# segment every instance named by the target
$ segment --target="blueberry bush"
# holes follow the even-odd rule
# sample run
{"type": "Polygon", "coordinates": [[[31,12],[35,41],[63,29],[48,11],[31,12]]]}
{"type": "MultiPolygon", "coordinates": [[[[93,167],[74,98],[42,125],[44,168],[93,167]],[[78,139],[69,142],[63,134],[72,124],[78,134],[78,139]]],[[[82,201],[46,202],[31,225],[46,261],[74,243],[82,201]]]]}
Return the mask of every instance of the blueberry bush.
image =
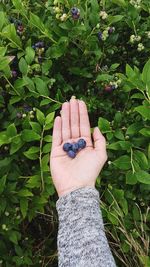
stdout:
{"type": "Polygon", "coordinates": [[[56,243],[58,224],[58,220],[55,205],[57,197],[49,171],[49,155],[51,147],[52,133],[54,117],[60,112],[61,104],[73,95],[85,101],[88,107],[92,129],[98,124],[107,141],[108,161],[97,180],[96,186],[101,194],[101,204],[108,240],[118,266],[136,267],[150,267],[149,243],[150,231],[150,172],[150,80],[150,0],[75,0],[45,0],[41,1],[25,0],[0,0],[0,6],[0,139],[0,266],[4,267],[21,266],[57,266],[57,247],[56,243]]]}

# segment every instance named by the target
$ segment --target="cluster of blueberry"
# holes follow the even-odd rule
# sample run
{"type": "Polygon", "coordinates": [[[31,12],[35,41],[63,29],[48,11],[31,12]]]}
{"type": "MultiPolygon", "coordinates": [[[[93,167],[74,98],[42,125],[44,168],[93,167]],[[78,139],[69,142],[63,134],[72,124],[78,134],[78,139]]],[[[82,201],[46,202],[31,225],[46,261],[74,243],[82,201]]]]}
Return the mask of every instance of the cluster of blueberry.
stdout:
{"type": "Polygon", "coordinates": [[[72,143],[65,143],[63,146],[63,150],[68,153],[66,154],[71,158],[75,158],[78,151],[80,151],[80,150],[85,148],[86,146],[86,142],[85,140],[81,138],[81,139],[78,140],[78,141],[71,144],[72,143]]]}
{"type": "Polygon", "coordinates": [[[107,37],[113,33],[114,33],[115,29],[114,27],[107,27],[103,32],[99,31],[101,32],[98,32],[98,37],[99,41],[103,40],[104,42],[107,38],[107,37]]]}
{"type": "Polygon", "coordinates": [[[42,63],[42,54],[44,53],[45,49],[45,45],[43,41],[40,41],[36,43],[31,47],[35,50],[36,50],[36,51],[38,55],[38,62],[41,63],[42,63]]]}
{"type": "Polygon", "coordinates": [[[18,20],[19,19],[10,18],[10,22],[13,23],[14,23],[15,27],[16,25],[17,33],[20,35],[22,35],[24,31],[24,27],[22,21],[18,20]]]}
{"type": "Polygon", "coordinates": [[[77,7],[73,7],[72,9],[71,7],[71,14],[73,19],[75,20],[79,19],[80,15],[80,11],[77,7]]]}

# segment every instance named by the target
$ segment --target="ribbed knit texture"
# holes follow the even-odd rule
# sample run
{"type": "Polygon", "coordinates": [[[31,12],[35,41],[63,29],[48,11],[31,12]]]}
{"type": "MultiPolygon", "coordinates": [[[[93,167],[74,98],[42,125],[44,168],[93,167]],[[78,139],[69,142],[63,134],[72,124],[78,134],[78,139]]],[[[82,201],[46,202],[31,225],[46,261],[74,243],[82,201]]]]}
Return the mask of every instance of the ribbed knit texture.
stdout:
{"type": "Polygon", "coordinates": [[[100,208],[99,192],[93,187],[82,187],[71,192],[59,198],[57,202],[56,201],[56,206],[59,218],[59,227],[57,240],[59,267],[116,267],[116,265],[108,244],[104,229],[103,221],[100,208]]]}

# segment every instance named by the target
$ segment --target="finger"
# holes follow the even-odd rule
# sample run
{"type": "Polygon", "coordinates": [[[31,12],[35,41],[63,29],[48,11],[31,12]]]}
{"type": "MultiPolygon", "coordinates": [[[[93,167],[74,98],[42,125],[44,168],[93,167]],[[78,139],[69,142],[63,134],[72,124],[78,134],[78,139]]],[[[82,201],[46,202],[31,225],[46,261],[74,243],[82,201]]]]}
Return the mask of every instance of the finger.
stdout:
{"type": "Polygon", "coordinates": [[[63,141],[67,140],[71,138],[70,122],[70,106],[69,102],[65,102],[64,104],[63,102],[61,114],[62,122],[62,137],[63,141]]]}
{"type": "Polygon", "coordinates": [[[61,145],[62,141],[62,128],[61,130],[62,126],[61,117],[59,116],[58,115],[55,119],[53,129],[52,144],[52,148],[53,148],[57,146],[61,145]]]}
{"type": "Polygon", "coordinates": [[[72,138],[78,138],[80,133],[79,128],[79,112],[78,101],[75,99],[71,99],[70,102],[70,106],[71,122],[71,134],[72,138]]]}
{"type": "Polygon", "coordinates": [[[78,103],[79,101],[79,109],[80,125],[80,135],[83,136],[90,138],[91,138],[90,125],[88,113],[86,105],[84,101],[79,100],[78,103]]]}
{"type": "Polygon", "coordinates": [[[100,131],[98,127],[94,128],[93,136],[94,144],[95,149],[102,152],[102,153],[106,154],[106,142],[105,138],[100,131]]]}

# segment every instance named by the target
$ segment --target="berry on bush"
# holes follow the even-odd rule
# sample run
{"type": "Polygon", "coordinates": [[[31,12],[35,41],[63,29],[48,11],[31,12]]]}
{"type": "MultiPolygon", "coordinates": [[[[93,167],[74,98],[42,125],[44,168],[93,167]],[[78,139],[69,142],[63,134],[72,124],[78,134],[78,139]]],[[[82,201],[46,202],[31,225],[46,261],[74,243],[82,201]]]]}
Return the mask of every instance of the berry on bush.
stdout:
{"type": "Polygon", "coordinates": [[[71,10],[72,18],[76,20],[77,19],[80,17],[80,11],[77,7],[73,7],[71,10]]]}

